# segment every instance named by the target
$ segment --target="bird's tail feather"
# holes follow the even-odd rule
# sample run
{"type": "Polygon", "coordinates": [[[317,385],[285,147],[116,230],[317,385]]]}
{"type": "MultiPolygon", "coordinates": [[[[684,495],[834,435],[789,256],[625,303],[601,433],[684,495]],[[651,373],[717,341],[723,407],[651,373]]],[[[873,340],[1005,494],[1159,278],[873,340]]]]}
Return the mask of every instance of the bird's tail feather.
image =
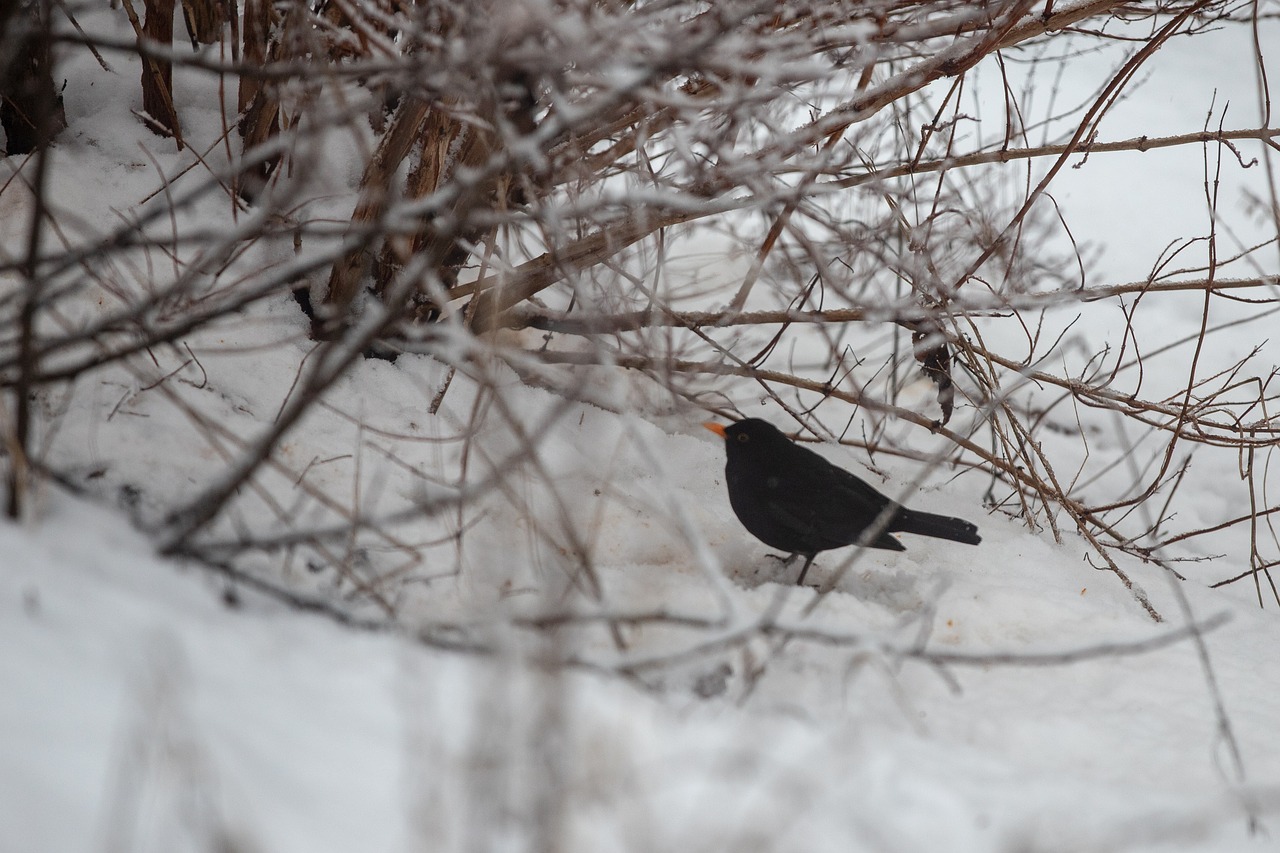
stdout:
{"type": "Polygon", "coordinates": [[[981,542],[976,525],[962,519],[906,509],[898,513],[889,526],[889,531],[915,534],[975,545],[981,542]]]}

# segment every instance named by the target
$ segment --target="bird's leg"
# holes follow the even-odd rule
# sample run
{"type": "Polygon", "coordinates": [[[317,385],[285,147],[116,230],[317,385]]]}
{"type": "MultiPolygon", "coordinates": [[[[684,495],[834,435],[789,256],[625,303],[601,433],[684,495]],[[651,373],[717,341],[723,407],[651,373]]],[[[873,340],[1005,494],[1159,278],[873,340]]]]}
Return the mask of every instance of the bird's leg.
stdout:
{"type": "MultiPolygon", "coordinates": [[[[805,562],[796,580],[796,585],[802,585],[808,570],[815,558],[817,554],[808,554],[806,558],[805,562]]],[[[790,559],[794,559],[799,554],[793,554],[790,559]]]]}
{"type": "Polygon", "coordinates": [[[782,557],[774,554],[767,554],[766,557],[773,559],[778,560],[782,568],[788,568],[800,554],[798,552],[794,552],[786,557],[782,557]]]}

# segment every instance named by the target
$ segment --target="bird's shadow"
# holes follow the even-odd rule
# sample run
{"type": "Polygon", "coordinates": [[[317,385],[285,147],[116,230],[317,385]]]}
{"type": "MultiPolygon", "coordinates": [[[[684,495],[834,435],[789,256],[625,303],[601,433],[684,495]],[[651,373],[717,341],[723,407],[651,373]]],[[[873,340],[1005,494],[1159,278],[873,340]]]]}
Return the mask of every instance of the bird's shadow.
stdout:
{"type": "MultiPolygon", "coordinates": [[[[918,611],[926,605],[926,592],[934,587],[934,578],[919,565],[903,566],[892,565],[903,558],[894,555],[881,562],[866,558],[840,576],[833,591],[853,596],[866,603],[876,604],[892,612],[901,613],[918,611]]],[[[804,562],[800,557],[788,563],[780,556],[768,555],[765,559],[744,564],[727,572],[730,578],[746,589],[755,589],[765,584],[794,585],[804,562]]],[[[816,559],[806,576],[803,588],[816,591],[824,588],[833,573],[840,570],[843,561],[838,554],[816,559]]]]}

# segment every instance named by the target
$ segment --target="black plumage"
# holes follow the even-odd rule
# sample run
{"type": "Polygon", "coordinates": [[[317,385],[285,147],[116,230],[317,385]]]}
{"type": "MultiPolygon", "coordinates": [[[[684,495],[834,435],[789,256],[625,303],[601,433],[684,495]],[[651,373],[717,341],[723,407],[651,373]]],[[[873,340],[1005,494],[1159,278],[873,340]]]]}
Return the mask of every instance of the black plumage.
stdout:
{"type": "Polygon", "coordinates": [[[758,419],[747,419],[726,427],[712,423],[703,425],[725,438],[727,455],[726,478],[731,506],[745,528],[768,546],[806,559],[796,583],[801,583],[817,552],[857,544],[873,548],[901,551],[906,549],[891,533],[910,533],[974,545],[981,543],[976,525],[962,519],[912,510],[895,503],[855,475],[836,466],[818,454],[796,444],[768,422],[758,419]]]}

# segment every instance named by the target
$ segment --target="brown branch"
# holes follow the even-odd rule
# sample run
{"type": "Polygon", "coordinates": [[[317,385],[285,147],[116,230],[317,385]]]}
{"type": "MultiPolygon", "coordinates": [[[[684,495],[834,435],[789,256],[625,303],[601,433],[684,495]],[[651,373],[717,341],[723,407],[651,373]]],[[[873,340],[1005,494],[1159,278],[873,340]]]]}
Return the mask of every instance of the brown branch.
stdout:
{"type": "Polygon", "coordinates": [[[1224,131],[1203,131],[1160,137],[1141,136],[1107,142],[1086,141],[1073,145],[1069,143],[1018,148],[1006,148],[958,155],[946,158],[905,163],[892,167],[880,168],[819,184],[818,189],[838,188],[847,189],[901,177],[988,164],[1014,162],[1022,160],[1076,153],[1086,156],[1093,153],[1143,152],[1186,145],[1197,145],[1243,141],[1259,141],[1275,148],[1280,142],[1280,128],[1261,127],[1224,131]]]}
{"type": "MultiPolygon", "coordinates": [[[[157,124],[148,126],[154,130],[158,128],[172,136],[181,151],[185,146],[172,95],[172,64],[166,56],[146,56],[143,61],[142,89],[144,110],[157,124]]],[[[130,0],[122,0],[125,10],[137,37],[137,52],[142,53],[143,44],[151,43],[166,48],[172,47],[172,31],[176,0],[145,0],[146,22],[140,22],[130,0]]]]}
{"type": "Polygon", "coordinates": [[[659,229],[687,222],[703,214],[684,212],[671,212],[656,214],[643,211],[631,215],[623,222],[608,229],[598,231],[567,246],[547,253],[518,267],[509,274],[494,274],[478,282],[461,285],[447,292],[450,299],[476,292],[478,303],[474,310],[472,324],[475,329],[484,330],[508,325],[499,320],[499,315],[562,279],[568,274],[597,264],[659,229]]]}
{"type": "Polygon", "coordinates": [[[371,262],[374,246],[378,241],[369,226],[384,214],[391,191],[390,181],[418,138],[430,106],[419,98],[407,98],[402,101],[390,126],[366,167],[361,182],[360,197],[351,219],[351,229],[356,245],[332,267],[324,300],[332,317],[313,319],[317,337],[322,339],[338,333],[350,319],[348,312],[371,262]]]}
{"type": "MultiPolygon", "coordinates": [[[[816,324],[859,322],[908,322],[926,319],[930,311],[916,303],[888,307],[832,309],[820,311],[775,310],[769,311],[679,311],[663,307],[640,311],[590,316],[572,315],[532,308],[508,311],[503,317],[502,327],[516,329],[528,328],[573,335],[614,334],[652,328],[707,328],[799,323],[816,324]]],[[[1208,291],[1215,293],[1246,289],[1276,287],[1279,282],[1273,277],[1237,279],[1202,279],[1160,282],[1135,282],[1097,287],[1024,294],[1009,299],[969,300],[953,308],[962,308],[966,315],[993,315],[1014,310],[1034,309],[1069,303],[1088,303],[1127,294],[1208,291]]],[[[540,275],[553,264],[549,254],[515,269],[510,276],[540,275]]],[[[477,284],[465,284],[451,292],[469,293],[477,284]]],[[[579,242],[572,246],[570,258],[585,250],[579,242]]],[[[498,276],[480,282],[480,287],[492,287],[498,276]]],[[[596,237],[593,248],[599,248],[603,241],[596,237]]]]}

